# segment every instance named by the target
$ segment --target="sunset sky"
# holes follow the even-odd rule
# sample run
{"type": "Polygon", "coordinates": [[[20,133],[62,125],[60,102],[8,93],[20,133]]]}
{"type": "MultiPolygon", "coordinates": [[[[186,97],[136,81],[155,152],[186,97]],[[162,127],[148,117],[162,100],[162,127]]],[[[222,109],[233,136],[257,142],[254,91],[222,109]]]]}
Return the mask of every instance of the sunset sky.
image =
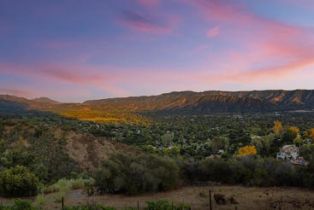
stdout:
{"type": "Polygon", "coordinates": [[[44,96],[65,102],[112,97],[159,94],[166,92],[185,90],[201,91],[208,90],[301,89],[314,89],[314,0],[87,0],[0,0],[0,94],[11,94],[30,98],[44,96]]]}

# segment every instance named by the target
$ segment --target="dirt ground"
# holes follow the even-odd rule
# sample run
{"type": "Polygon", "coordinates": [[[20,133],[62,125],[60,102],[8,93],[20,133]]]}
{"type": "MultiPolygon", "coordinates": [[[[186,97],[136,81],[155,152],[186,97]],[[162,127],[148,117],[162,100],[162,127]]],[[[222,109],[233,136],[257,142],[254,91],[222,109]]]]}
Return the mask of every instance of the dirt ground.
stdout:
{"type": "MultiPolygon", "coordinates": [[[[186,187],[169,192],[141,195],[137,196],[111,195],[94,196],[90,197],[86,196],[81,190],[72,191],[66,194],[65,199],[65,205],[70,206],[91,203],[95,203],[115,207],[119,209],[126,207],[136,207],[138,202],[142,210],[145,207],[146,201],[159,200],[164,199],[174,203],[182,203],[189,204],[193,210],[209,210],[209,190],[212,190],[212,198],[213,210],[269,210],[273,209],[290,210],[307,210],[314,209],[314,191],[312,191],[296,188],[259,188],[236,186],[215,186],[211,187],[186,187]],[[215,202],[214,195],[223,194],[227,200],[225,205],[219,205],[215,202]],[[234,198],[232,204],[230,201],[230,197],[234,198]]],[[[56,209],[61,209],[61,203],[56,202],[56,194],[48,194],[45,199],[45,210],[56,209]]],[[[9,200],[2,199],[2,202],[9,202],[9,200]]]]}

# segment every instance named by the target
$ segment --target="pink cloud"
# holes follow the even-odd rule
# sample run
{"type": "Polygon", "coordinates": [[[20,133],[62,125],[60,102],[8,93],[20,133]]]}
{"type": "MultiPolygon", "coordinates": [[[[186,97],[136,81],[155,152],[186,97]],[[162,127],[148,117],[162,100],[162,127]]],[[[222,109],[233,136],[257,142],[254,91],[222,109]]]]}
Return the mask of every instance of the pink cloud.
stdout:
{"type": "Polygon", "coordinates": [[[104,73],[109,69],[104,68],[100,68],[89,66],[79,66],[63,64],[62,65],[42,64],[27,65],[7,64],[2,63],[0,66],[0,74],[13,75],[19,76],[23,75],[30,78],[35,81],[46,81],[48,84],[54,81],[65,84],[71,84],[79,86],[82,88],[83,86],[88,87],[94,87],[107,93],[113,95],[126,95],[129,93],[127,91],[118,87],[113,84],[117,79],[115,75],[108,73],[104,73]]]}
{"type": "Polygon", "coordinates": [[[243,31],[243,29],[247,29],[254,30],[256,27],[261,29],[264,27],[270,30],[275,30],[274,32],[279,34],[283,36],[291,34],[295,34],[303,31],[303,28],[292,26],[279,22],[275,21],[256,15],[248,10],[245,6],[238,2],[227,0],[188,0],[191,4],[197,7],[202,13],[204,17],[211,21],[218,22],[229,25],[231,27],[240,27],[243,31]]]}
{"type": "MultiPolygon", "coordinates": [[[[52,96],[66,101],[69,95],[73,98],[80,98],[88,96],[91,90],[103,91],[104,97],[113,96],[127,96],[140,94],[137,91],[133,92],[132,88],[137,88],[139,83],[141,88],[141,93],[156,94],[176,90],[199,90],[218,89],[226,84],[252,84],[256,85],[265,84],[267,80],[277,81],[284,81],[288,71],[290,74],[297,73],[302,68],[314,64],[311,59],[307,62],[284,65],[277,69],[273,68],[257,69],[253,71],[227,72],[209,72],[205,69],[197,69],[197,71],[184,69],[178,70],[162,68],[148,69],[134,68],[122,69],[110,67],[81,66],[57,65],[40,65],[28,66],[6,65],[6,69],[9,69],[10,74],[15,74],[27,78],[31,78],[35,83],[29,88],[37,90],[31,93],[32,97],[45,96],[52,96]],[[41,90],[41,84],[45,84],[41,90]],[[63,90],[64,84],[67,88],[63,90]]],[[[9,71],[2,71],[4,65],[0,65],[0,75],[9,71]]],[[[25,93],[16,93],[23,96],[29,96],[25,93]]],[[[12,94],[16,95],[12,90],[12,94]]]]}
{"type": "MultiPolygon", "coordinates": [[[[294,72],[301,71],[306,67],[314,63],[314,45],[313,30],[308,28],[295,26],[276,21],[271,20],[267,18],[256,15],[238,2],[227,0],[190,0],[189,2],[194,5],[200,10],[205,18],[213,24],[218,24],[227,31],[223,36],[230,42],[238,45],[240,49],[233,49],[230,47],[227,53],[217,55],[218,61],[221,57],[229,62],[224,68],[220,68],[221,73],[217,77],[223,81],[227,79],[229,81],[233,80],[236,81],[255,81],[262,78],[267,78],[271,79],[277,77],[294,73],[294,72]]],[[[216,35],[215,29],[209,31],[209,35],[216,35]]]]}
{"type": "Polygon", "coordinates": [[[300,73],[306,69],[304,68],[314,65],[314,59],[308,59],[310,60],[305,60],[293,62],[274,67],[258,69],[252,71],[248,71],[227,75],[223,76],[223,75],[218,76],[221,81],[229,81],[244,82],[253,83],[257,81],[266,80],[270,80],[272,81],[284,79],[292,74],[296,73],[300,73]]]}
{"type": "Polygon", "coordinates": [[[217,37],[220,33],[220,29],[217,25],[216,27],[214,27],[208,30],[207,33],[207,37],[212,38],[217,37]]]}
{"type": "Polygon", "coordinates": [[[34,95],[35,94],[31,91],[28,91],[20,89],[14,88],[10,89],[12,88],[1,88],[0,86],[0,95],[4,94],[7,95],[12,95],[22,97],[30,97],[34,95]]]}
{"type": "Polygon", "coordinates": [[[159,35],[170,34],[174,31],[177,26],[178,22],[178,17],[170,16],[172,17],[166,16],[168,17],[155,17],[143,15],[136,12],[130,11],[125,11],[120,21],[121,24],[135,31],[159,35]]]}

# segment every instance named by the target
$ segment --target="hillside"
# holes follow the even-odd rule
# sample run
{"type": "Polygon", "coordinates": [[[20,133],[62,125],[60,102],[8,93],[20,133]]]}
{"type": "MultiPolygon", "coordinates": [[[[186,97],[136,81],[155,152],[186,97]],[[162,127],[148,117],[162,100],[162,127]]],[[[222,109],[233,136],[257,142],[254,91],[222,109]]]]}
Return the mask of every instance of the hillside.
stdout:
{"type": "MultiPolygon", "coordinates": [[[[11,197],[35,196],[33,206],[37,205],[36,201],[40,198],[45,200],[41,205],[49,204],[49,207],[39,209],[51,209],[59,206],[63,196],[66,200],[66,205],[75,205],[88,203],[89,199],[85,192],[91,192],[99,205],[108,202],[102,198],[114,199],[113,193],[123,199],[121,194],[147,196],[147,200],[152,200],[152,193],[166,193],[165,199],[172,199],[172,190],[181,190],[183,186],[205,185],[208,191],[208,184],[220,184],[267,187],[271,186],[282,187],[305,187],[313,189],[314,113],[283,112],[278,115],[274,113],[231,115],[222,114],[212,115],[192,115],[151,117],[149,125],[134,124],[136,118],[126,118],[132,116],[144,117],[147,112],[160,113],[160,110],[167,113],[175,113],[172,108],[162,110],[162,102],[179,100],[184,95],[189,94],[191,98],[196,97],[198,93],[185,92],[165,94],[161,96],[132,98],[137,104],[137,99],[142,99],[141,103],[134,105],[126,103],[130,98],[116,99],[78,104],[54,104],[7,96],[2,98],[2,103],[7,103],[6,107],[12,115],[0,114],[0,182],[11,188],[0,188],[0,196],[11,197]],[[292,146],[299,151],[296,160],[284,160],[276,159],[277,155],[287,145],[292,146]],[[124,124],[84,122],[58,116],[54,113],[80,118],[90,114],[91,120],[99,119],[109,121],[115,117],[115,122],[128,121],[124,124]],[[150,109],[147,100],[152,99],[159,101],[158,108],[150,109]],[[17,181],[21,177],[26,177],[23,182],[17,181]],[[9,105],[16,104],[21,107],[13,107],[9,105]],[[17,112],[14,116],[14,108],[17,112]]],[[[197,206],[205,206],[201,199],[208,200],[207,194],[198,190],[190,197],[198,199],[197,206]]],[[[238,204],[245,208],[247,198],[235,194],[238,204]]],[[[194,206],[194,200],[188,200],[188,192],[184,191],[181,196],[187,198],[185,202],[194,206]]],[[[250,199],[262,198],[263,202],[269,198],[258,193],[250,199]]],[[[296,200],[301,205],[307,207],[312,204],[304,200],[296,200]]],[[[186,108],[178,103],[172,106],[182,110],[186,108]]],[[[133,202],[127,198],[125,202],[133,202]]],[[[274,203],[269,201],[269,206],[274,203]]]]}
{"type": "Polygon", "coordinates": [[[13,111],[20,112],[29,110],[46,111],[52,112],[63,116],[76,118],[82,120],[104,122],[123,122],[140,123],[148,121],[142,114],[152,113],[155,114],[166,114],[170,115],[175,114],[196,114],[201,115],[205,114],[226,113],[239,113],[266,112],[285,111],[310,110],[314,110],[314,90],[295,90],[291,91],[279,90],[268,90],[266,91],[241,91],[237,92],[217,91],[196,92],[188,91],[167,93],[155,96],[148,96],[104,99],[87,101],[82,103],[59,103],[47,98],[43,98],[32,100],[10,96],[0,96],[0,111],[3,112],[13,111]]]}
{"type": "Polygon", "coordinates": [[[286,111],[304,109],[314,109],[314,90],[296,90],[292,91],[278,90],[269,90],[267,91],[245,91],[235,92],[217,91],[195,92],[188,91],[182,92],[176,92],[168,93],[156,96],[139,97],[119,98],[90,101],[83,102],[84,104],[94,106],[100,106],[108,108],[113,107],[139,112],[148,111],[162,111],[172,113],[209,114],[219,112],[256,112],[279,111],[286,111]]]}
{"type": "Polygon", "coordinates": [[[90,134],[75,128],[76,123],[60,118],[39,118],[25,117],[21,118],[9,117],[0,117],[0,155],[1,153],[0,168],[16,162],[21,165],[25,165],[33,169],[43,180],[48,181],[54,180],[69,176],[71,172],[76,172],[89,171],[99,167],[102,161],[107,159],[113,154],[121,152],[125,154],[134,154],[138,153],[138,149],[127,145],[112,141],[108,138],[100,137],[96,137],[90,134]]]}

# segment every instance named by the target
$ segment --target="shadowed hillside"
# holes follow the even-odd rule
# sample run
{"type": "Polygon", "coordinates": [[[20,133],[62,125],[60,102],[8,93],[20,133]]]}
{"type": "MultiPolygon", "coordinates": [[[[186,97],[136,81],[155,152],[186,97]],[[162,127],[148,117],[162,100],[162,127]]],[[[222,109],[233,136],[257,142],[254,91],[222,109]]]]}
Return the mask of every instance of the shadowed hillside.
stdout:
{"type": "Polygon", "coordinates": [[[95,106],[102,106],[103,108],[118,107],[122,109],[139,112],[148,111],[164,111],[170,113],[210,114],[217,112],[256,112],[279,111],[286,111],[302,109],[314,109],[314,90],[296,90],[292,91],[276,90],[270,90],[268,91],[251,91],[233,92],[217,91],[195,92],[188,91],[184,92],[176,92],[168,93],[156,96],[107,99],[91,101],[88,101],[83,104],[95,106]]]}

